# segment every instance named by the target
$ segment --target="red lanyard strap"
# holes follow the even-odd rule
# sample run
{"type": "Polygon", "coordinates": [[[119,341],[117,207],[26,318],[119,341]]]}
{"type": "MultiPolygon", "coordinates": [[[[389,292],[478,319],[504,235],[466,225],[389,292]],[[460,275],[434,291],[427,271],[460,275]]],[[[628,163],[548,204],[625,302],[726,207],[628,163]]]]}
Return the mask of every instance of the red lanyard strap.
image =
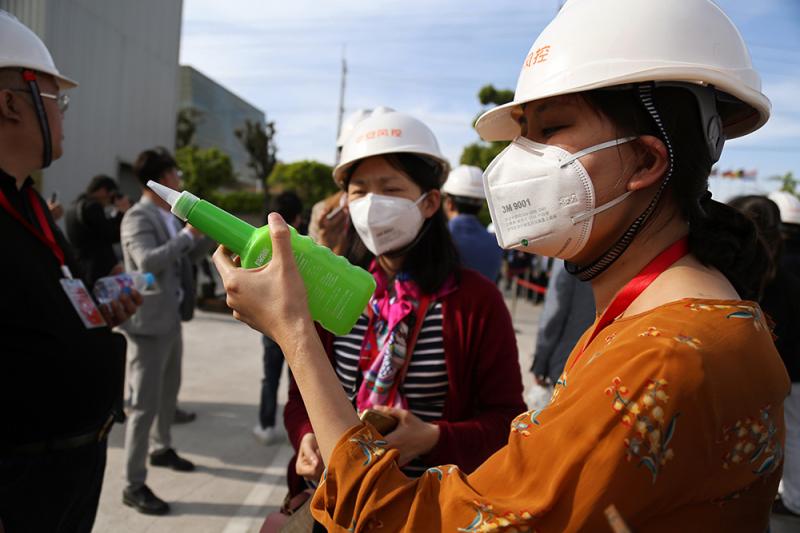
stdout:
{"type": "Polygon", "coordinates": [[[58,246],[38,197],[32,188],[28,188],[28,196],[41,229],[38,229],[22,216],[10,203],[1,189],[0,192],[0,206],[4,209],[50,249],[58,260],[60,266],[64,266],[65,262],[63,250],[58,246]]]}
{"type": "Polygon", "coordinates": [[[588,346],[604,328],[610,324],[627,309],[634,300],[660,275],[689,252],[688,237],[682,237],[663,251],[649,263],[630,281],[619,291],[602,315],[581,349],[568,368],[571,369],[580,358],[588,346]]]}

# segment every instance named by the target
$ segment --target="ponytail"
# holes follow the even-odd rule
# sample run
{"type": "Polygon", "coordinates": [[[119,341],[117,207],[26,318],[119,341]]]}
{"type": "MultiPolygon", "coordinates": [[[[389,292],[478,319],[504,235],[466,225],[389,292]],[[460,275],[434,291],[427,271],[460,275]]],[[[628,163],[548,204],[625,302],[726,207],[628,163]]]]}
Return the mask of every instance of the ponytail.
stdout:
{"type": "Polygon", "coordinates": [[[753,221],[734,207],[709,199],[701,203],[701,209],[689,211],[689,245],[692,254],[705,265],[715,267],[727,277],[742,298],[756,300],[760,299],[769,273],[772,269],[772,259],[753,221]]]}

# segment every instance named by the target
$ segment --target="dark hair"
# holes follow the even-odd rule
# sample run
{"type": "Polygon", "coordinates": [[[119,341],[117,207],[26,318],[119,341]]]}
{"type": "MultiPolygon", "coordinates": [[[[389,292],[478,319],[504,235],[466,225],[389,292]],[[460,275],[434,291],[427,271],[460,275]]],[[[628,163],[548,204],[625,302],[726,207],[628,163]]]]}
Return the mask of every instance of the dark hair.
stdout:
{"type": "MultiPolygon", "coordinates": [[[[712,162],[701,123],[697,100],[688,90],[677,87],[656,87],[653,92],[655,106],[660,115],[664,129],[671,143],[674,156],[672,178],[664,192],[675,200],[683,217],[689,222],[689,246],[692,254],[705,265],[715,267],[726,276],[741,296],[746,299],[758,298],[763,287],[770,265],[769,255],[752,221],[734,208],[710,199],[708,183],[712,162]]],[[[637,135],[652,135],[664,139],[659,129],[642,104],[635,89],[615,89],[609,90],[595,90],[581,93],[590,106],[610,120],[618,128],[618,136],[637,135]]],[[[638,141],[633,141],[631,146],[644,152],[638,141]]]]}
{"type": "Polygon", "coordinates": [[[447,197],[450,198],[456,211],[461,214],[473,215],[477,215],[480,211],[482,207],[482,202],[476,202],[473,198],[469,198],[448,194],[447,197]]]}
{"type": "Polygon", "coordinates": [[[294,191],[284,191],[272,199],[270,203],[270,207],[269,211],[273,211],[279,213],[288,224],[293,224],[296,217],[302,213],[303,209],[302,201],[294,191]]]}
{"type": "Polygon", "coordinates": [[[133,172],[141,184],[145,187],[148,180],[160,182],[164,173],[178,167],[177,163],[167,149],[162,147],[158,147],[146,150],[139,154],[133,166],[133,172]]]}
{"type": "Polygon", "coordinates": [[[780,211],[776,203],[765,196],[757,195],[747,195],[734,198],[727,203],[737,209],[753,221],[757,228],[760,237],[769,252],[771,263],[768,273],[767,282],[773,279],[783,251],[783,241],[781,231],[781,225],[780,211]]]}
{"type": "Polygon", "coordinates": [[[87,193],[91,194],[100,190],[105,189],[111,192],[114,192],[118,190],[118,186],[115,180],[109,176],[100,174],[91,179],[86,189],[87,193]]]}
{"type": "MultiPolygon", "coordinates": [[[[411,277],[425,294],[433,294],[440,288],[452,273],[458,274],[460,263],[458,252],[447,225],[447,221],[441,206],[432,217],[426,220],[417,238],[404,253],[405,257],[402,271],[411,277]]],[[[405,174],[425,192],[441,188],[441,171],[433,164],[422,157],[412,154],[400,153],[381,156],[395,169],[405,174]]],[[[351,263],[367,268],[374,257],[361,240],[350,220],[347,232],[347,242],[344,255],[351,263]]],[[[345,190],[359,162],[349,169],[344,181],[345,190]]]]}

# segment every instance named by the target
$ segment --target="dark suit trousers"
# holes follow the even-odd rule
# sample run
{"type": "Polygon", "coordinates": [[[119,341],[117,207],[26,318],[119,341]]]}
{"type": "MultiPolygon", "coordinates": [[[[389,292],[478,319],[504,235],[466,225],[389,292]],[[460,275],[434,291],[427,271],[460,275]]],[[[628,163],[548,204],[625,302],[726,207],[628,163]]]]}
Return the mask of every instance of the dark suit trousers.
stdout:
{"type": "Polygon", "coordinates": [[[107,440],[71,449],[28,456],[0,457],[0,520],[7,533],[47,532],[52,533],[89,533],[92,529],[96,515],[106,462],[107,440]]]}
{"type": "Polygon", "coordinates": [[[284,358],[283,354],[279,345],[265,335],[262,339],[264,349],[263,356],[264,376],[262,380],[261,399],[259,413],[259,421],[262,428],[270,427],[274,427],[275,423],[277,407],[277,395],[283,366],[284,358]]]}

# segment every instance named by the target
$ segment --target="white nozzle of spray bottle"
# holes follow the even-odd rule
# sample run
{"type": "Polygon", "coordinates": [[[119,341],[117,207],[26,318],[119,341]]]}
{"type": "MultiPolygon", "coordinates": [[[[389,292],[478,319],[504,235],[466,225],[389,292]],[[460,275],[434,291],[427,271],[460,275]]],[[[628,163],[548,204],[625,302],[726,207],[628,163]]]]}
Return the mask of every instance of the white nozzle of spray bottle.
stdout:
{"type": "Polygon", "coordinates": [[[188,213],[193,205],[200,199],[187,191],[179,192],[160,184],[150,179],[146,185],[157,194],[161,198],[171,206],[171,212],[182,220],[186,221],[188,213]],[[186,198],[189,202],[180,202],[180,198],[186,198]]]}
{"type": "Polygon", "coordinates": [[[168,203],[171,207],[174,206],[180,196],[179,192],[167,187],[160,184],[152,180],[147,181],[147,186],[157,194],[161,198],[168,203]]]}

